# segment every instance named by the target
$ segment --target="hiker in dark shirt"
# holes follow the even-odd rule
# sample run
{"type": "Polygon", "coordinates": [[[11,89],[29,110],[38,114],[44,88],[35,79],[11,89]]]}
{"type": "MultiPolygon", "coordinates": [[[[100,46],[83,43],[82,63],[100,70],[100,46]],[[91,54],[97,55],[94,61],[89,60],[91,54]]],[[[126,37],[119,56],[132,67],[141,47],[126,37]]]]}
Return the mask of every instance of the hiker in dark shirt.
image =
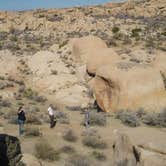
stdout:
{"type": "Polygon", "coordinates": [[[19,129],[19,135],[21,136],[24,132],[24,124],[26,120],[25,113],[22,107],[23,106],[19,107],[17,115],[18,115],[18,119],[19,129]]]}

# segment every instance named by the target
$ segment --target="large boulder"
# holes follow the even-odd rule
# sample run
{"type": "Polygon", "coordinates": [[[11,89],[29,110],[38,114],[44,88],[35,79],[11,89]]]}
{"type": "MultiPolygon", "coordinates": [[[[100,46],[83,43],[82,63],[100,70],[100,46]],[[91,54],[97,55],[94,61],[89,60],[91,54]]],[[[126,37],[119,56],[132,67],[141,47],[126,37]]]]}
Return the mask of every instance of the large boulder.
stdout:
{"type": "Polygon", "coordinates": [[[166,94],[163,80],[159,71],[152,68],[148,66],[138,65],[134,63],[120,62],[114,65],[110,65],[104,66],[98,69],[96,75],[95,79],[93,83],[93,91],[96,98],[98,104],[102,110],[106,112],[119,110],[120,109],[125,109],[136,110],[141,107],[145,108],[147,110],[159,111],[161,108],[165,107],[166,99],[166,94]]]}
{"type": "Polygon", "coordinates": [[[120,60],[121,59],[119,55],[111,48],[102,48],[104,49],[100,49],[92,50],[85,55],[88,57],[87,64],[87,72],[92,75],[95,75],[97,70],[97,69],[101,67],[109,64],[110,65],[120,60]]]}
{"type": "Polygon", "coordinates": [[[156,145],[150,144],[147,143],[143,145],[139,145],[133,144],[128,135],[125,134],[118,131],[119,130],[114,130],[113,135],[113,154],[112,166],[161,166],[165,165],[166,161],[166,154],[164,149],[156,145]]]}
{"type": "Polygon", "coordinates": [[[99,38],[94,36],[86,36],[88,37],[84,37],[72,40],[72,49],[73,59],[77,62],[82,63],[86,63],[89,57],[87,56],[92,56],[86,53],[88,53],[92,50],[96,50],[96,49],[98,50],[103,48],[107,48],[107,46],[105,42],[99,38]]]}
{"type": "Polygon", "coordinates": [[[166,155],[163,155],[159,153],[156,153],[152,151],[141,149],[140,151],[141,157],[140,159],[142,164],[144,165],[142,166],[164,166],[162,165],[166,164],[166,155]]]}
{"type": "Polygon", "coordinates": [[[137,166],[139,163],[139,155],[135,148],[132,144],[128,136],[124,134],[117,132],[119,131],[114,131],[114,134],[113,138],[114,136],[113,151],[113,158],[112,156],[113,161],[112,165],[115,166],[137,166]]]}
{"type": "Polygon", "coordinates": [[[20,143],[18,139],[18,138],[4,134],[0,134],[0,165],[4,166],[11,165],[9,166],[14,166],[18,163],[21,158],[21,150],[20,143]]]}

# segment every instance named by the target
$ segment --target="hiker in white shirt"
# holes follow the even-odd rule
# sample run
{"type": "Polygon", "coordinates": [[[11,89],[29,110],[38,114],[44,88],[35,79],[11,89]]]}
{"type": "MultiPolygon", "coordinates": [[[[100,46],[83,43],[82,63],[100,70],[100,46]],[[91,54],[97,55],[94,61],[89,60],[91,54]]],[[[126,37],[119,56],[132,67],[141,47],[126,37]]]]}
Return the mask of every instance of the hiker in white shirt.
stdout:
{"type": "Polygon", "coordinates": [[[50,120],[50,128],[51,128],[55,127],[56,121],[54,119],[54,115],[55,117],[54,113],[55,115],[54,109],[52,104],[50,104],[48,108],[48,112],[50,120]]]}

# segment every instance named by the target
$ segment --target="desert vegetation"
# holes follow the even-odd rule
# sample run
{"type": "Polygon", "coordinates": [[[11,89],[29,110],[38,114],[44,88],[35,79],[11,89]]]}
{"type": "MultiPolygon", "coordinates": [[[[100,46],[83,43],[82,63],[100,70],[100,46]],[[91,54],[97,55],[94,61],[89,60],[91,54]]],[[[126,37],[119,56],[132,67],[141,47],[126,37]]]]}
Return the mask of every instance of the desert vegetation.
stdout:
{"type": "MultiPolygon", "coordinates": [[[[165,91],[166,87],[165,40],[166,36],[165,27],[165,7],[163,0],[151,1],[128,2],[82,7],[78,7],[59,9],[38,9],[30,11],[0,12],[0,133],[12,135],[19,138],[22,149],[22,155],[15,155],[15,150],[20,151],[19,145],[12,142],[5,142],[5,146],[9,146],[7,154],[12,166],[17,165],[25,165],[24,157],[28,160],[33,160],[35,166],[40,165],[85,166],[101,165],[102,166],[116,166],[119,164],[111,164],[120,161],[122,166],[126,162],[135,161],[141,165],[141,162],[148,166],[152,163],[163,163],[165,160],[165,137],[166,118],[165,91]],[[26,116],[25,131],[23,136],[19,136],[19,131],[17,110],[22,105],[26,116]],[[54,128],[50,128],[50,117],[48,113],[49,104],[53,104],[55,112],[54,117],[56,124],[54,128]],[[122,132],[129,136],[133,143],[132,146],[125,136],[119,137],[116,136],[122,132]],[[84,125],[87,119],[89,125],[84,125]],[[90,114],[86,118],[86,111],[90,114]],[[136,153],[139,148],[139,154],[136,153]]],[[[0,136],[0,153],[3,145],[0,136]]]]}

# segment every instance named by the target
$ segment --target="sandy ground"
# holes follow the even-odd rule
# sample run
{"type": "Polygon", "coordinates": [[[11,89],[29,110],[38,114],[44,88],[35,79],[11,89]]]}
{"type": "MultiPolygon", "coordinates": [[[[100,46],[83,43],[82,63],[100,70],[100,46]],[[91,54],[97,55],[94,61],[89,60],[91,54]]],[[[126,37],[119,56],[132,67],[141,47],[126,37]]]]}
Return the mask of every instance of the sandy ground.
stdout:
{"type": "MultiPolygon", "coordinates": [[[[65,145],[70,145],[75,148],[77,153],[80,154],[88,155],[94,151],[92,148],[85,147],[82,143],[82,138],[81,133],[85,130],[86,130],[84,126],[80,125],[84,117],[79,113],[81,112],[67,112],[69,116],[70,120],[70,124],[63,124],[57,123],[56,127],[54,129],[50,129],[48,124],[37,125],[42,133],[42,137],[33,137],[29,138],[25,137],[19,137],[21,142],[22,151],[23,153],[27,153],[34,154],[34,148],[35,144],[43,138],[47,140],[55,149],[59,149],[59,148],[64,146],[65,145]],[[62,137],[64,131],[69,128],[70,128],[75,132],[78,137],[78,141],[75,143],[70,143],[65,141],[62,137]]],[[[163,128],[159,128],[149,127],[142,125],[139,127],[134,128],[128,127],[124,125],[118,120],[111,117],[108,117],[108,122],[106,126],[104,127],[90,127],[97,129],[98,132],[106,142],[108,144],[108,148],[103,150],[96,150],[103,152],[107,157],[107,161],[105,162],[99,162],[101,166],[102,165],[105,166],[110,165],[112,153],[113,133],[114,129],[116,129],[127,134],[130,138],[132,142],[136,145],[151,143],[161,147],[166,150],[166,130],[163,128]]],[[[1,123],[2,121],[4,125],[4,132],[18,137],[18,126],[9,124],[5,121],[1,119],[1,123]]],[[[61,158],[60,161],[50,162],[42,161],[43,166],[51,166],[55,165],[55,163],[59,166],[64,165],[66,160],[69,156],[66,154],[61,154],[61,158]]]]}

